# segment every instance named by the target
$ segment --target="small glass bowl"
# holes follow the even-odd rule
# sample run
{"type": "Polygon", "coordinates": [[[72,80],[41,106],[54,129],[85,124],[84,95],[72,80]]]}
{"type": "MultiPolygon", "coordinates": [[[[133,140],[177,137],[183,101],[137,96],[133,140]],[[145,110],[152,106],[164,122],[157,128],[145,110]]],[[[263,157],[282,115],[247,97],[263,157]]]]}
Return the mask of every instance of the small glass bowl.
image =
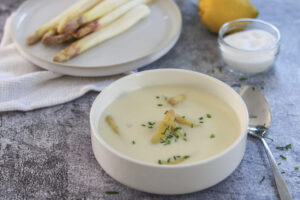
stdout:
{"type": "Polygon", "coordinates": [[[221,58],[221,62],[224,67],[230,71],[237,73],[244,76],[249,76],[259,74],[268,71],[273,65],[279,52],[280,46],[280,33],[278,29],[270,23],[256,19],[252,19],[244,18],[242,19],[235,20],[224,24],[219,31],[218,40],[219,53],[221,58]],[[262,30],[267,32],[271,34],[275,39],[274,43],[267,47],[255,50],[248,50],[240,48],[237,48],[227,43],[224,39],[227,36],[239,32],[253,29],[257,30],[262,30]]]}

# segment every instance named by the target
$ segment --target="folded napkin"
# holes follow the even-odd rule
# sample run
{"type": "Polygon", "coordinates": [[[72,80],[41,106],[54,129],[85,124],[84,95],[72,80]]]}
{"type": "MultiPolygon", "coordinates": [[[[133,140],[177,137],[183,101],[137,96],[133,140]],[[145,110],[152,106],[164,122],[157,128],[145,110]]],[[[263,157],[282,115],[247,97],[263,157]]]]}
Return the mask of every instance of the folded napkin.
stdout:
{"type": "Polygon", "coordinates": [[[27,61],[18,53],[14,44],[10,36],[10,26],[12,19],[11,15],[7,20],[4,29],[3,37],[0,44],[0,112],[7,111],[27,111],[39,108],[51,106],[64,103],[73,100],[92,90],[96,91],[100,91],[105,87],[117,79],[125,75],[120,75],[96,78],[84,78],[72,77],[63,75],[42,69],[27,61]]]}

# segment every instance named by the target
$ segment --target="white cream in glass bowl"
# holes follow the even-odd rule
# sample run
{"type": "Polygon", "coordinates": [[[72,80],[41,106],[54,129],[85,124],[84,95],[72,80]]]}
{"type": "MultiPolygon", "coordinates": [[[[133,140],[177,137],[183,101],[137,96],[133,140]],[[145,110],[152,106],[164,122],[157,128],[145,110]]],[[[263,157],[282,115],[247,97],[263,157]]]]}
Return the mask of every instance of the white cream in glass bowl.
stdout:
{"type": "Polygon", "coordinates": [[[243,75],[253,75],[265,72],[269,70],[273,65],[279,52],[280,42],[280,34],[277,28],[267,22],[261,20],[253,19],[239,19],[227,23],[222,26],[219,32],[218,43],[219,47],[219,51],[222,61],[223,66],[230,70],[243,75]]]}

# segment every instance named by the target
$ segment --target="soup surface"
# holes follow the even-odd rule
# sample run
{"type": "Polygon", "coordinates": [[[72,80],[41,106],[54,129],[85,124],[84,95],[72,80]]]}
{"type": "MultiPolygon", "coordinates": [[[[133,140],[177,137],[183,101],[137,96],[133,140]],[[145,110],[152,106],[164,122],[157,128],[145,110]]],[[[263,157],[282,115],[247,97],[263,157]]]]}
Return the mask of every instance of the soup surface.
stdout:
{"type": "Polygon", "coordinates": [[[122,95],[107,107],[100,118],[99,125],[99,132],[105,141],[116,150],[134,159],[151,163],[164,164],[184,164],[204,160],[223,151],[231,145],[239,137],[241,130],[239,120],[236,114],[230,106],[220,99],[206,92],[190,86],[164,85],[144,88],[122,95]],[[161,121],[172,113],[176,115],[175,121],[172,117],[172,126],[161,121]],[[179,95],[184,98],[177,104],[172,106],[169,102],[171,98],[179,95]],[[153,142],[153,134],[161,134],[160,142],[153,142]],[[159,133],[158,127],[163,128],[159,133]],[[185,123],[181,122],[185,119],[185,123]]]}

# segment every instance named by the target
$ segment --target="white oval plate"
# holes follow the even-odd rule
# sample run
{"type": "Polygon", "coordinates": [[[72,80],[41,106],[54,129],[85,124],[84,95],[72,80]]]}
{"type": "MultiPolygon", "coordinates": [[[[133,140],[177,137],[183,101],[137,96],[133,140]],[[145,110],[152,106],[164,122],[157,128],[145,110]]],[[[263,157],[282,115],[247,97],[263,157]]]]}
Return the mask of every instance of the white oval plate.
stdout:
{"type": "MultiPolygon", "coordinates": [[[[40,43],[28,47],[25,42],[27,36],[33,32],[38,27],[52,18],[72,4],[75,0],[54,0],[50,1],[46,0],[28,0],[18,10],[14,18],[12,25],[12,36],[22,54],[27,54],[26,58],[31,58],[40,62],[39,66],[49,69],[49,65],[58,67],[63,65],[66,69],[79,68],[93,68],[122,67],[122,65],[132,65],[136,68],[141,67],[161,57],[171,49],[177,41],[180,35],[182,19],[181,14],[176,4],[171,0],[155,0],[154,3],[150,4],[151,14],[131,29],[124,33],[95,47],[80,55],[64,63],[58,63],[52,61],[53,56],[59,51],[67,45],[47,47],[40,43]],[[143,65],[134,64],[134,62],[143,63],[143,65]],[[146,59],[149,62],[140,62],[146,59]]],[[[119,73],[131,70],[124,66],[124,70],[117,70],[119,73]]],[[[106,72],[106,75],[115,74],[106,72]]]]}

